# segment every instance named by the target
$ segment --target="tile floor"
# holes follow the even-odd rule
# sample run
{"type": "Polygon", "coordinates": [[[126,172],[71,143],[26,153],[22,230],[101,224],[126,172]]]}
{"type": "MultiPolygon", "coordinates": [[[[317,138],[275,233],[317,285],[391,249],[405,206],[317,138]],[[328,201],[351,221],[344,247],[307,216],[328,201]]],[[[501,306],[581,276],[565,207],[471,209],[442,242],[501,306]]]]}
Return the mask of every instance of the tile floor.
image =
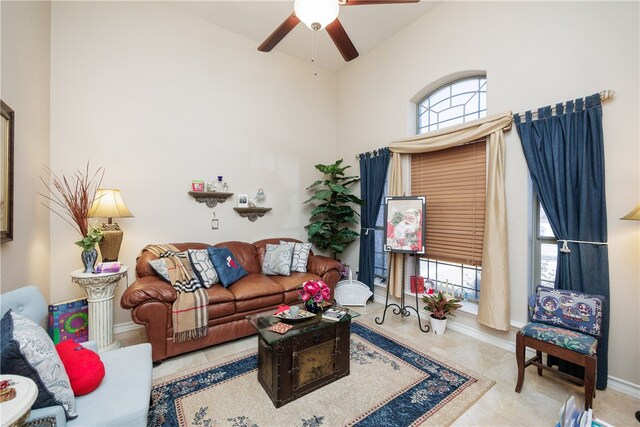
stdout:
{"type": "MultiPolygon", "coordinates": [[[[388,314],[384,325],[376,325],[373,319],[381,314],[384,306],[378,303],[370,303],[365,307],[353,308],[363,315],[356,320],[374,326],[391,336],[397,336],[411,343],[415,348],[436,354],[475,371],[495,381],[495,385],[461,416],[454,422],[453,426],[554,426],[558,419],[558,412],[565,399],[572,394],[583,403],[583,387],[568,383],[548,372],[539,377],[534,366],[527,368],[523,389],[520,394],[514,392],[517,375],[515,354],[449,329],[445,335],[437,336],[431,333],[425,334],[418,329],[415,314],[405,319],[388,314]]],[[[218,361],[240,352],[256,348],[258,339],[254,336],[168,359],[153,369],[154,379],[178,372],[185,368],[218,361]]],[[[640,408],[640,400],[609,389],[597,392],[594,402],[594,415],[616,426],[640,426],[634,415],[640,408]]],[[[142,328],[115,336],[126,345],[146,341],[142,328]]]]}

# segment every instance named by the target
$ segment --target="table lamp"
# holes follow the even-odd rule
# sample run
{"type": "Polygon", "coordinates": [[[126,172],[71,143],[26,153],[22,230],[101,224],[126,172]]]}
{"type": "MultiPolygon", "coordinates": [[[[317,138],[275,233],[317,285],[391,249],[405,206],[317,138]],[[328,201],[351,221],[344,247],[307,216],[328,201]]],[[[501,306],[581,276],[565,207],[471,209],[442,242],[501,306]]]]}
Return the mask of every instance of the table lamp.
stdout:
{"type": "Polygon", "coordinates": [[[117,223],[112,222],[112,218],[120,218],[133,217],[133,215],[125,205],[118,189],[108,189],[98,188],[93,202],[89,212],[89,217],[97,217],[108,218],[108,223],[103,223],[100,229],[103,235],[99,245],[103,263],[117,261],[120,248],[123,236],[123,232],[117,223]]]}
{"type": "Polygon", "coordinates": [[[639,206],[637,206],[626,215],[619,219],[624,220],[640,220],[640,204],[637,205],[639,206]]]}

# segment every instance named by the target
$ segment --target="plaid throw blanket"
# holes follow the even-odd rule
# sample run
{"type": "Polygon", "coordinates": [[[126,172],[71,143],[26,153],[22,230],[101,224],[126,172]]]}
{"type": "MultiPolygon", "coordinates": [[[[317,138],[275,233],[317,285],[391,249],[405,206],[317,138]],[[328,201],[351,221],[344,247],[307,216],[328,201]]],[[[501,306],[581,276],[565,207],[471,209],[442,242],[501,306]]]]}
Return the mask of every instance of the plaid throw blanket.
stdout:
{"type": "Polygon", "coordinates": [[[177,298],[172,305],[173,341],[177,343],[199,338],[207,335],[208,331],[208,294],[193,272],[189,259],[180,253],[175,246],[168,244],[155,244],[146,246],[141,252],[148,251],[165,261],[168,271],[170,282],[177,292],[177,298]]]}

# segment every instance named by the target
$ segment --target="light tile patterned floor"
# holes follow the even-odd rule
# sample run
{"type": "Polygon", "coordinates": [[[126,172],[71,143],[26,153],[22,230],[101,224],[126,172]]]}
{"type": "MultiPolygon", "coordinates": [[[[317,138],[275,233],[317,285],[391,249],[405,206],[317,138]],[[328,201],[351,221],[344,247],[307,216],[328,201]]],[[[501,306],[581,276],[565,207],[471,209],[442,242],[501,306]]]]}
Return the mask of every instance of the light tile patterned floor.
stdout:
{"type": "MultiPolygon", "coordinates": [[[[454,422],[453,426],[553,426],[557,423],[559,409],[566,398],[572,394],[583,403],[583,387],[569,383],[545,371],[541,378],[533,366],[527,369],[522,392],[518,394],[514,391],[517,374],[515,354],[449,329],[445,335],[437,336],[431,333],[424,334],[418,329],[415,314],[405,319],[388,314],[384,325],[375,325],[374,318],[381,315],[384,305],[370,302],[366,307],[353,308],[363,315],[357,319],[363,323],[376,326],[392,336],[397,336],[412,343],[415,348],[434,353],[474,370],[478,373],[494,380],[496,384],[468,410],[454,422]]],[[[179,371],[184,368],[224,359],[231,355],[257,347],[257,338],[254,336],[169,359],[153,369],[154,378],[159,378],[179,371]]],[[[609,389],[597,392],[594,402],[594,412],[596,416],[616,426],[640,426],[634,415],[640,408],[640,401],[609,389]]],[[[117,335],[126,346],[146,340],[143,329],[117,335]]]]}

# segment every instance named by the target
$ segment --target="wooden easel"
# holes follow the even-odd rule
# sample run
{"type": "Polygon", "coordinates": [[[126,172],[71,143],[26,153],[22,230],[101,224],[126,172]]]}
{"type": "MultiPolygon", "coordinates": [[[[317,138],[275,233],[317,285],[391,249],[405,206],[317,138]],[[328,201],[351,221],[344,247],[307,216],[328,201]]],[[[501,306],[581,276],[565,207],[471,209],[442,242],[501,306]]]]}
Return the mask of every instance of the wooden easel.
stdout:
{"type": "MultiPolygon", "coordinates": [[[[393,314],[403,317],[411,316],[410,309],[416,312],[419,327],[421,331],[426,333],[430,331],[430,326],[425,324],[426,330],[422,326],[420,318],[419,304],[417,288],[417,284],[416,282],[415,303],[416,303],[415,307],[405,304],[405,294],[404,290],[405,276],[405,269],[406,253],[402,252],[402,278],[401,282],[403,287],[400,299],[400,305],[393,303],[389,303],[390,287],[390,279],[389,275],[392,270],[395,257],[391,257],[391,259],[387,279],[387,288],[385,306],[382,318],[376,317],[375,322],[378,324],[383,324],[386,316],[387,309],[393,307],[393,314]]],[[[414,264],[414,274],[417,280],[419,270],[418,265],[419,260],[416,253],[411,253],[410,256],[414,256],[416,258],[414,264]]]]}

